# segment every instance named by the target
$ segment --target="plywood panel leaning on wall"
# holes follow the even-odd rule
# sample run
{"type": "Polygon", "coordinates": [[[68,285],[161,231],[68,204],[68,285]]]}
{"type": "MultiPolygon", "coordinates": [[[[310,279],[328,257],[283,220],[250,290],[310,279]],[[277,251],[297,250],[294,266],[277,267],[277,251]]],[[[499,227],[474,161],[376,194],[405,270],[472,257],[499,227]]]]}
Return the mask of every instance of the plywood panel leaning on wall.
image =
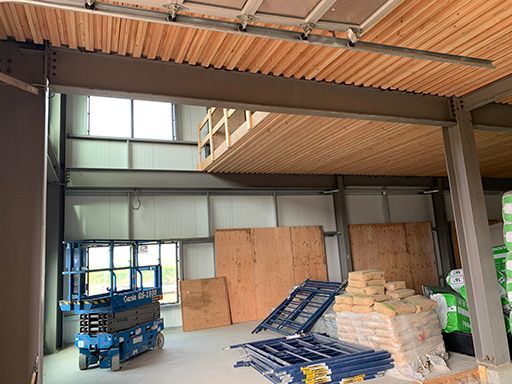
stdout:
{"type": "Polygon", "coordinates": [[[439,284],[431,224],[427,222],[422,223],[349,225],[350,241],[354,270],[376,268],[386,271],[387,280],[402,280],[406,282],[407,286],[413,288],[417,292],[421,292],[422,285],[435,285],[439,284]]]}
{"type": "Polygon", "coordinates": [[[216,231],[215,238],[217,276],[225,276],[227,280],[233,323],[263,319],[288,295],[294,286],[300,284],[306,279],[327,280],[327,268],[322,227],[280,227],[278,228],[265,228],[222,230],[216,231]]]}
{"type": "Polygon", "coordinates": [[[265,318],[273,307],[274,309],[289,293],[291,288],[294,284],[293,273],[283,273],[283,271],[293,271],[293,260],[292,247],[289,228],[257,228],[252,230],[253,248],[255,262],[254,265],[254,272],[256,288],[256,303],[258,319],[265,318]]]}
{"type": "Polygon", "coordinates": [[[227,326],[231,325],[231,318],[226,279],[223,277],[215,278],[192,280],[184,280],[180,282],[182,309],[183,330],[187,332],[197,330],[227,326]]]}
{"type": "Polygon", "coordinates": [[[258,318],[256,304],[255,306],[256,297],[254,269],[254,258],[252,246],[252,235],[250,229],[239,229],[235,230],[224,230],[216,231],[215,238],[216,260],[216,276],[226,276],[230,301],[232,321],[236,323],[250,321],[258,318]]]}

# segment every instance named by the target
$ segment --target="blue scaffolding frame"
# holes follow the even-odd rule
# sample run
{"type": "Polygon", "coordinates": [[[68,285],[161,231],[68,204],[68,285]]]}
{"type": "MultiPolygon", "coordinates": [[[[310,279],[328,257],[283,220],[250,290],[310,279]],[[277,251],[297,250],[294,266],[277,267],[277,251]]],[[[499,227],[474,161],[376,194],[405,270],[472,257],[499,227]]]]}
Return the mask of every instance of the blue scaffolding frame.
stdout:
{"type": "Polygon", "coordinates": [[[291,335],[309,332],[318,320],[333,302],[336,295],[340,292],[344,285],[343,283],[333,282],[317,281],[308,279],[298,287],[271,313],[251,332],[258,333],[263,330],[271,330],[283,335],[291,335]]]}

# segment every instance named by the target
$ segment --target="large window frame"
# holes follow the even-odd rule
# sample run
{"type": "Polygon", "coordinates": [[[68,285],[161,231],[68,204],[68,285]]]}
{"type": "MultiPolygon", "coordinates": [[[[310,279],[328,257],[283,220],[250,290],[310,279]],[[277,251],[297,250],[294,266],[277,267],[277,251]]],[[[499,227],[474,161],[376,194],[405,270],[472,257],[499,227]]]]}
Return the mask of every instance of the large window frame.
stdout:
{"type": "Polygon", "coordinates": [[[170,138],[155,138],[135,137],[135,109],[134,104],[138,101],[146,101],[148,100],[116,98],[111,99],[124,100],[129,100],[130,104],[130,134],[127,136],[117,136],[105,135],[91,134],[91,97],[102,97],[100,96],[87,96],[87,105],[86,109],[87,113],[87,130],[86,135],[92,138],[104,138],[122,140],[140,141],[161,142],[174,142],[178,141],[178,138],[176,122],[176,104],[172,103],[167,103],[171,105],[171,112],[169,117],[170,121],[170,138]]]}

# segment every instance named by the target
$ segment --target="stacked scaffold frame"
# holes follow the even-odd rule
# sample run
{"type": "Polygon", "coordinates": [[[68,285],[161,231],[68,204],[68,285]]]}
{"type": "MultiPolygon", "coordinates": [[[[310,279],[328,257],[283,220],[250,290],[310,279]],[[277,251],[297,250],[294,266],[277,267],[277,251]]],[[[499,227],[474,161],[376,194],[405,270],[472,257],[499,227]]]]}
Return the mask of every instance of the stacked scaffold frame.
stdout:
{"type": "Polygon", "coordinates": [[[251,366],[273,383],[280,384],[315,384],[337,382],[337,383],[361,381],[372,379],[381,375],[387,370],[393,368],[393,361],[389,352],[376,350],[347,343],[318,334],[313,333],[305,335],[297,335],[231,346],[230,349],[241,348],[245,353],[244,358],[236,363],[235,367],[251,366]]]}

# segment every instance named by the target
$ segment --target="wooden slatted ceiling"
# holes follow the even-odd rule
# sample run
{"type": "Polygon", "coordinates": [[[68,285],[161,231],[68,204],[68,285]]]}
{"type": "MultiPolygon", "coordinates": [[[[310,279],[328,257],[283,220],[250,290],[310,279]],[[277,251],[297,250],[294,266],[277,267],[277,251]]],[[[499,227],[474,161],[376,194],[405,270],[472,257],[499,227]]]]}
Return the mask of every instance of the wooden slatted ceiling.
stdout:
{"type": "Polygon", "coordinates": [[[512,73],[512,0],[405,0],[366,34],[364,40],[421,49],[472,56],[495,60],[497,69],[486,69],[366,53],[280,41],[208,31],[101,16],[89,13],[65,11],[11,3],[0,3],[0,39],[13,38],[19,41],[33,40],[36,44],[48,40],[53,46],[66,46],[152,59],[235,70],[322,81],[351,84],[449,96],[460,96],[512,73]]]}
{"type": "MultiPolygon", "coordinates": [[[[437,176],[446,175],[441,128],[392,123],[281,114],[270,114],[252,129],[223,154],[217,158],[205,170],[217,173],[227,172],[238,173],[286,174],[350,174],[412,176],[437,176]]],[[[477,146],[483,177],[512,177],[512,134],[508,133],[485,131],[476,131],[477,146]]]]}

